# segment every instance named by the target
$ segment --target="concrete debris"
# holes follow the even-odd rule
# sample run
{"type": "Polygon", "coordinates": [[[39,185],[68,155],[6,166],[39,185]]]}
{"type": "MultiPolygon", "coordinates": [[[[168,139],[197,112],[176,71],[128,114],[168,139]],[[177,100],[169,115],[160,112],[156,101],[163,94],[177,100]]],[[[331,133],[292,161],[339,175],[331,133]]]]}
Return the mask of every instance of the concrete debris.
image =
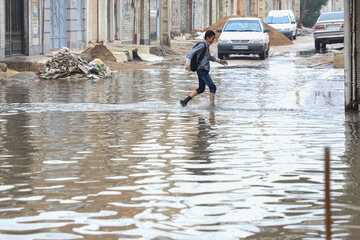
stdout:
{"type": "Polygon", "coordinates": [[[0,72],[7,72],[7,68],[8,70],[6,63],[0,63],[0,72]]]}
{"type": "Polygon", "coordinates": [[[47,61],[44,69],[40,70],[35,73],[42,79],[59,79],[68,77],[94,79],[95,74],[98,78],[111,76],[112,72],[110,68],[106,67],[102,60],[98,59],[88,62],[80,57],[76,56],[70,52],[70,49],[66,48],[62,48],[53,56],[51,60],[47,61]]]}
{"type": "Polygon", "coordinates": [[[192,40],[194,39],[192,35],[188,33],[184,34],[179,34],[175,36],[172,37],[172,39],[177,40],[192,40]]]}
{"type": "Polygon", "coordinates": [[[159,62],[163,61],[163,59],[165,58],[161,57],[151,54],[141,52],[137,52],[138,57],[143,61],[152,62],[159,62]]]}
{"type": "Polygon", "coordinates": [[[205,32],[196,32],[195,34],[194,32],[194,37],[192,37],[196,40],[203,40],[205,35],[205,32]]]}

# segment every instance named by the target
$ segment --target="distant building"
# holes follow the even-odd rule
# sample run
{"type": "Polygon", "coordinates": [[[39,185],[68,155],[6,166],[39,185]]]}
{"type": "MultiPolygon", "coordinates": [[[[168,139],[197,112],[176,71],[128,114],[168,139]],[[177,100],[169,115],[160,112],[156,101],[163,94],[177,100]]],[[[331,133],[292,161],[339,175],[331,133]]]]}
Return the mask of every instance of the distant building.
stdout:
{"type": "Polygon", "coordinates": [[[344,0],[328,0],[328,3],[324,6],[322,7],[321,11],[322,13],[329,12],[333,12],[342,11],[344,8],[344,0]]]}

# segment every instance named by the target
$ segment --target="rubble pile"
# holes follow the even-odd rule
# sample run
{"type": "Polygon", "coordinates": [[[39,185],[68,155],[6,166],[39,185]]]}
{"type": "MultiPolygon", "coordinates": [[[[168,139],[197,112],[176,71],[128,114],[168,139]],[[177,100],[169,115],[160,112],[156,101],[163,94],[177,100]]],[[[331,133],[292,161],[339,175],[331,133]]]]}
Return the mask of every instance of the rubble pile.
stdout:
{"type": "Polygon", "coordinates": [[[69,51],[71,50],[67,48],[63,48],[58,51],[52,58],[51,60],[47,61],[44,69],[40,70],[35,73],[42,79],[58,79],[67,77],[96,79],[98,78],[110,76],[113,72],[99,59],[95,59],[89,63],[81,58],[76,56],[69,51]]]}

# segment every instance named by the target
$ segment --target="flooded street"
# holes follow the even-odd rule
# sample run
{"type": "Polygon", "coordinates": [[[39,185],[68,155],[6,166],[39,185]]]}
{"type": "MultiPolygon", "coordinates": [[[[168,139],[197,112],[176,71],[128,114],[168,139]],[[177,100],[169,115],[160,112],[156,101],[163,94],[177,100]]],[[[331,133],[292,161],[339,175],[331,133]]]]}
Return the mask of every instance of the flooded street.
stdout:
{"type": "Polygon", "coordinates": [[[266,60],[238,57],[231,59],[229,68],[214,64],[210,73],[217,86],[216,108],[209,108],[208,91],[192,100],[185,109],[177,102],[197,87],[197,74],[185,72],[183,64],[166,69],[151,69],[119,72],[112,79],[86,80],[43,81],[34,83],[0,82],[0,239],[312,239],[325,239],[324,212],[324,147],[331,146],[331,156],[333,239],[356,239],[360,234],[360,207],[358,203],[360,195],[359,160],[360,119],[358,113],[344,113],[344,71],[327,66],[309,68],[305,56],[299,56],[294,52],[272,56],[266,60]]]}

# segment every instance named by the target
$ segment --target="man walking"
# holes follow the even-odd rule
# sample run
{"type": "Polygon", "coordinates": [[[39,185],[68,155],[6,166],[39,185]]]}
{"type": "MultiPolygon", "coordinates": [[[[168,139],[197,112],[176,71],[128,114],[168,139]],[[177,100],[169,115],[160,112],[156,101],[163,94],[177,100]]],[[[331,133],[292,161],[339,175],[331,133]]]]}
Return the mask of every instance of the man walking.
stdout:
{"type": "Polygon", "coordinates": [[[208,30],[205,34],[205,39],[192,49],[188,54],[186,58],[186,70],[191,71],[190,63],[193,56],[199,59],[198,66],[196,71],[198,76],[199,87],[195,90],[190,93],[184,100],[180,100],[180,104],[185,107],[189,101],[197,95],[203,93],[205,89],[205,85],[209,86],[210,92],[210,106],[214,106],[215,95],[216,91],[216,86],[213,81],[209,74],[210,68],[210,61],[213,61],[222,64],[225,66],[229,63],[225,60],[221,60],[210,54],[209,46],[215,41],[215,34],[212,30],[208,30]],[[203,54],[203,59],[198,58],[203,54]],[[206,53],[202,54],[204,50],[206,53]]]}

